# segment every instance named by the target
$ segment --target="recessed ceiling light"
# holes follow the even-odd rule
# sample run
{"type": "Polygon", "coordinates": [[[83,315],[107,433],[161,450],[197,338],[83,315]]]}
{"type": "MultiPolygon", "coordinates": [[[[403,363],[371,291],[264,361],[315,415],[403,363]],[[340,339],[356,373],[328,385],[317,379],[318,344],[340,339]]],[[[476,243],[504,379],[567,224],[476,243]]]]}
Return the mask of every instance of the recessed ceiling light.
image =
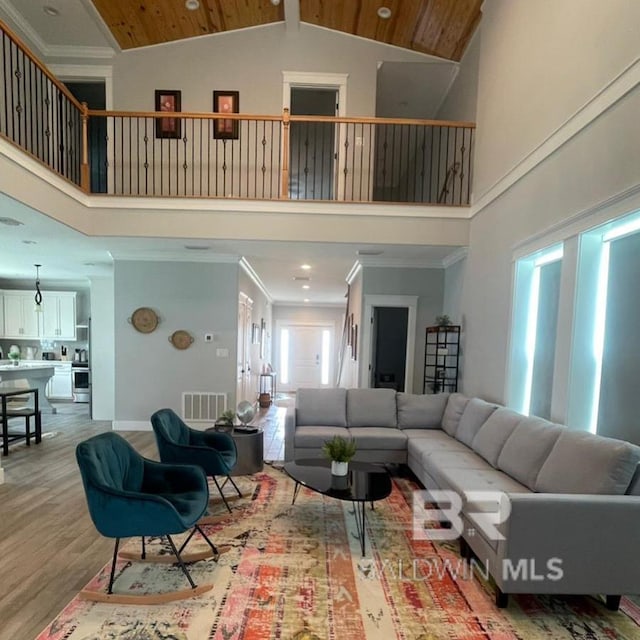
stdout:
{"type": "Polygon", "coordinates": [[[30,240],[23,240],[22,243],[29,245],[35,245],[36,243],[36,241],[30,240]]]}
{"type": "Polygon", "coordinates": [[[306,290],[310,289],[310,285],[306,284],[302,286],[302,289],[306,289],[306,290]]]}
{"type": "Polygon", "coordinates": [[[0,224],[3,224],[7,226],[20,226],[25,224],[15,219],[8,217],[0,217],[0,224]]]}
{"type": "Polygon", "coordinates": [[[307,264],[303,264],[299,267],[304,270],[309,270],[311,269],[311,265],[307,264]]]}
{"type": "Polygon", "coordinates": [[[82,264],[85,266],[95,266],[95,263],[93,262],[86,262],[82,264]]]}
{"type": "Polygon", "coordinates": [[[383,254],[383,250],[373,250],[375,249],[368,250],[364,249],[366,250],[359,250],[355,253],[360,256],[377,256],[383,254]]]}
{"type": "Polygon", "coordinates": [[[188,10],[193,11],[197,10],[200,6],[200,4],[199,0],[186,0],[185,2],[185,6],[188,10]]]}
{"type": "Polygon", "coordinates": [[[270,0],[272,5],[274,6],[278,6],[279,5],[281,0],[270,0]]]}
{"type": "Polygon", "coordinates": [[[206,251],[210,249],[211,248],[210,246],[202,245],[185,245],[184,248],[188,250],[195,251],[206,251]]]}
{"type": "Polygon", "coordinates": [[[310,302],[310,299],[306,298],[304,300],[305,304],[306,303],[310,302]]]}
{"type": "Polygon", "coordinates": [[[43,7],[43,10],[48,16],[55,17],[59,16],[59,10],[52,6],[48,5],[47,5],[43,7]]]}
{"type": "Polygon", "coordinates": [[[392,13],[390,8],[389,8],[385,6],[381,6],[377,11],[378,16],[383,19],[387,19],[390,18],[392,13]]]}

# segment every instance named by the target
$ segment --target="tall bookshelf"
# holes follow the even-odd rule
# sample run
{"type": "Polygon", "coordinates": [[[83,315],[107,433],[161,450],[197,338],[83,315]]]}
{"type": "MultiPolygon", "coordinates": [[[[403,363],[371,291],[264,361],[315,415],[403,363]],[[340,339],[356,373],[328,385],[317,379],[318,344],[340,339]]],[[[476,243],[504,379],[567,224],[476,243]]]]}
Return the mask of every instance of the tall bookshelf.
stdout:
{"type": "Polygon", "coordinates": [[[458,388],[459,358],[460,344],[460,333],[461,327],[456,325],[426,327],[424,375],[423,388],[424,394],[447,392],[456,392],[458,388]]]}

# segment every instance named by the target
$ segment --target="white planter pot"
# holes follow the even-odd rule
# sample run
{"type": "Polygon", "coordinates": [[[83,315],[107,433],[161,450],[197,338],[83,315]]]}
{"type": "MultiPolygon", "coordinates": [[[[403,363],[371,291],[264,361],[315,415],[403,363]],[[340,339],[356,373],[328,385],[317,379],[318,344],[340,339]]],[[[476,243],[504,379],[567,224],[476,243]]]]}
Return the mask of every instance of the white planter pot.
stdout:
{"type": "Polygon", "coordinates": [[[338,476],[346,476],[348,472],[348,463],[344,462],[332,461],[331,464],[331,474],[338,476]]]}

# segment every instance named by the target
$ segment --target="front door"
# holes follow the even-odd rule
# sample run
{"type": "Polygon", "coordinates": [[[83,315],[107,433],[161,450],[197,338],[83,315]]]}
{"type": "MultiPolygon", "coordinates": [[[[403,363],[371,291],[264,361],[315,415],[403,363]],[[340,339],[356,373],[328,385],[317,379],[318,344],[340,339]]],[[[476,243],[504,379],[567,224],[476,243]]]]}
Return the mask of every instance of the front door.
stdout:
{"type": "Polygon", "coordinates": [[[282,389],[294,391],[298,388],[319,388],[325,386],[329,386],[332,367],[332,345],[333,331],[330,327],[318,326],[290,325],[281,328],[280,343],[280,380],[282,389]]]}

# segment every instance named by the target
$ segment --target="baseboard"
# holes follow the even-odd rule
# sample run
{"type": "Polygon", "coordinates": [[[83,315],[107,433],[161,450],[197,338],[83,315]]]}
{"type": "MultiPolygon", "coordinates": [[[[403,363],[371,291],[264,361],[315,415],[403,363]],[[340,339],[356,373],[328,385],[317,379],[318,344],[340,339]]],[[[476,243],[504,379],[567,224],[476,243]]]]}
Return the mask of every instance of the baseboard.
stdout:
{"type": "Polygon", "coordinates": [[[151,431],[152,429],[151,425],[149,421],[137,421],[117,420],[112,421],[112,431],[151,431]]]}

